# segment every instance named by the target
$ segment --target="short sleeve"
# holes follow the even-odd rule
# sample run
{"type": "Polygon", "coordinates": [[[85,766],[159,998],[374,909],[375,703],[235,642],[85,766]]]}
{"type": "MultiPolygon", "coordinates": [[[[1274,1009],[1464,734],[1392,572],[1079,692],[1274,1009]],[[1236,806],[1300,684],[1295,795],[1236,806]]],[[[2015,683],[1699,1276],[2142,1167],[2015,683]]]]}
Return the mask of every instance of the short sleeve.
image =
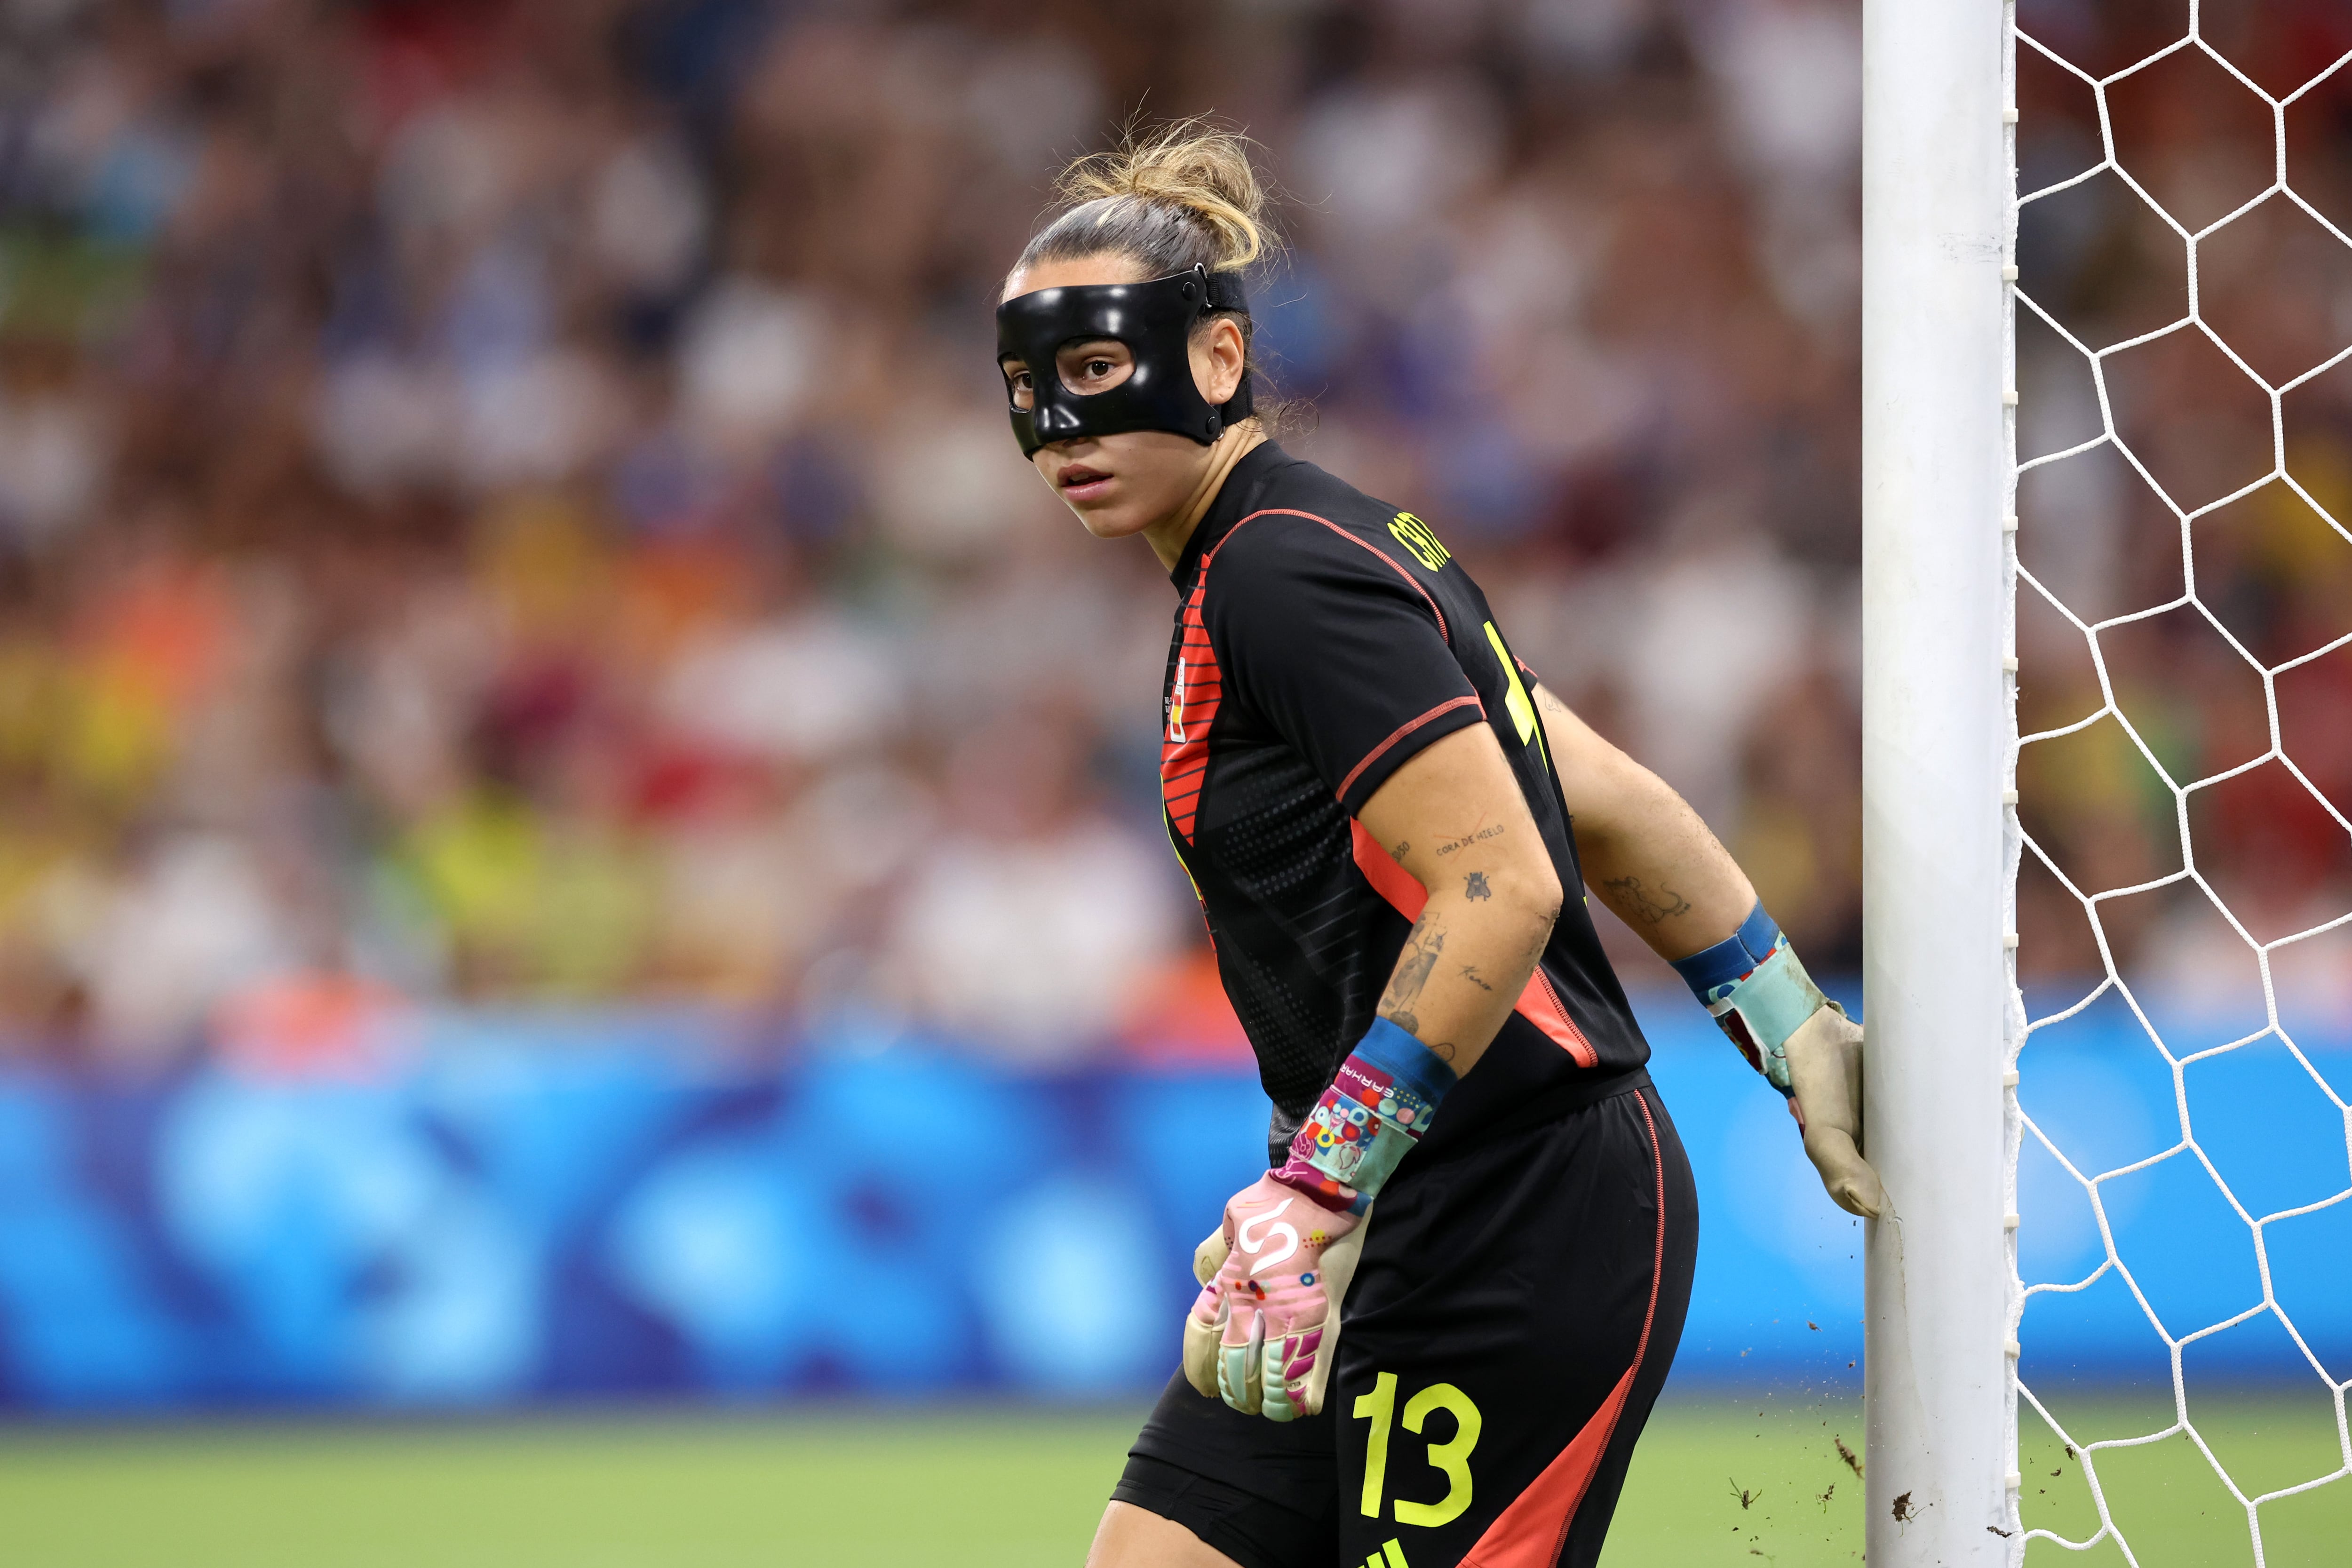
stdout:
{"type": "Polygon", "coordinates": [[[1446,641],[1438,607],[1418,583],[1387,554],[1320,519],[1280,515],[1249,521],[1220,545],[1210,564],[1202,601],[1204,619],[1227,687],[1302,753],[1351,816],[1402,763],[1436,739],[1485,720],[1481,700],[1446,641]]]}

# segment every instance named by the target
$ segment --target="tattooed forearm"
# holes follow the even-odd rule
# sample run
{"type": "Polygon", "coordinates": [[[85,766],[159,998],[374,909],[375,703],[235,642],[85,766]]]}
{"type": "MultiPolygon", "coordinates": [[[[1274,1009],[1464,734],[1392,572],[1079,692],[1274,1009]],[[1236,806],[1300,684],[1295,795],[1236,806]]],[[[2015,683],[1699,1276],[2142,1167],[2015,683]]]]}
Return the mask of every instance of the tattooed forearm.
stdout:
{"type": "MultiPolygon", "coordinates": [[[[1406,1031],[1458,1073],[1474,1070],[1549,941],[1559,907],[1550,889],[1558,885],[1516,864],[1516,857],[1482,852],[1454,863],[1450,877],[1417,861],[1412,874],[1426,878],[1429,899],[1406,934],[1376,1011],[1380,1018],[1406,1031]],[[1474,871],[1471,864],[1496,861],[1474,871]]],[[[1467,835],[1454,835],[1446,841],[1454,848],[1497,837],[1503,830],[1482,821],[1467,835]]],[[[1412,841],[1423,857],[1430,854],[1430,841],[1417,836],[1412,841]]]]}
{"type": "Polygon", "coordinates": [[[1411,1032],[1416,1032],[1418,1022],[1412,1012],[1443,951],[1445,941],[1444,933],[1425,912],[1410,931],[1378,1014],[1411,1032]]]}
{"type": "Polygon", "coordinates": [[[1612,896],[1612,902],[1620,913],[1635,916],[1651,925],[1689,912],[1693,906],[1688,900],[1662,884],[1654,893],[1638,877],[1627,876],[1608,880],[1602,885],[1612,896]]]}

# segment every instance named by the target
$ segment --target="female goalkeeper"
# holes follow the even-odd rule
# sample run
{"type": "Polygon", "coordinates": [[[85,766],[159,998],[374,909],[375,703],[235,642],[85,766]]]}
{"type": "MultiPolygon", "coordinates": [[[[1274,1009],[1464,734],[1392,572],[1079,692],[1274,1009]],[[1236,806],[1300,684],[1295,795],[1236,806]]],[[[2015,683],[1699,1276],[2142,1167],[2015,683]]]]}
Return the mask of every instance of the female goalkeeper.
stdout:
{"type": "MultiPolygon", "coordinates": [[[[1238,273],[1265,249],[1261,193],[1241,138],[1192,123],[1072,166],[1062,184],[1068,205],[1031,240],[1003,288],[998,351],[1022,452],[1096,537],[1141,536],[1172,576],[1178,606],[1161,701],[1165,826],[1200,895],[1226,990],[1252,1043],[1274,1110],[1268,1172],[1234,1196],[1195,1262],[1204,1286],[1183,1330],[1182,1365],[1139,1435],[1092,1548],[1096,1568],[1406,1568],[1594,1563],[1631,1455],[1679,1339],[1695,1258],[1696,1205],[1685,1157],[1644,1069],[1647,1048],[1574,886],[1586,885],[1673,963],[1791,1109],[1832,1195],[1852,1212],[1874,1215],[1884,1200],[1859,1151],[1860,1032],[1815,988],[1737,865],[1673,791],[1579,721],[1514,656],[1482,593],[1428,522],[1284,452],[1252,413],[1251,320],[1238,273]]],[[[1155,1123],[1138,1139],[1182,1138],[1185,1130],[1155,1123]]]]}

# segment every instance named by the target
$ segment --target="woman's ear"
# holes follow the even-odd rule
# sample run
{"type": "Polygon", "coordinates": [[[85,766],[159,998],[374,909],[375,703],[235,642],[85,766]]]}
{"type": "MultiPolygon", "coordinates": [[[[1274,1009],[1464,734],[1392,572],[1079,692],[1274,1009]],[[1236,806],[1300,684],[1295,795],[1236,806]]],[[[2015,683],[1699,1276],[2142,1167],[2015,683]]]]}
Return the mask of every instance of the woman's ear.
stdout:
{"type": "Polygon", "coordinates": [[[1231,317],[1217,317],[1211,321],[1206,331],[1196,334],[1190,346],[1190,357],[1197,388],[1211,407],[1219,407],[1237,395],[1246,371],[1246,347],[1239,324],[1231,317]]]}

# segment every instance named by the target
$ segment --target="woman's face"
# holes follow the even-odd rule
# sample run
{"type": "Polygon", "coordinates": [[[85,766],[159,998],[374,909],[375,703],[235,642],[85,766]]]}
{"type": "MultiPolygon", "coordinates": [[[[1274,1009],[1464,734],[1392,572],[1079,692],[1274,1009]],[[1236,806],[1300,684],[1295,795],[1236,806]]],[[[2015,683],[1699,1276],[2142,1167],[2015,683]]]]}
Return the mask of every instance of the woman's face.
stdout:
{"type": "MultiPolygon", "coordinates": [[[[1223,441],[1237,438],[1233,431],[1210,447],[1172,432],[1141,430],[1077,437],[1044,446],[1031,458],[1044,479],[1093,535],[1107,539],[1131,536],[1181,513],[1198,492],[1223,441]]],[[[1126,345],[1113,340],[1080,340],[1063,345],[1054,367],[1031,366],[1015,358],[1003,362],[1018,407],[1028,408],[1033,377],[1055,374],[1074,392],[1086,395],[1115,388],[1133,372],[1133,360],[1126,345]]],[[[1237,326],[1222,318],[1193,337],[1190,353],[1196,384],[1211,405],[1221,405],[1239,390],[1244,351],[1237,326]]],[[[1142,281],[1144,277],[1130,259],[1116,254],[1041,264],[1009,278],[1003,295],[1007,299],[1044,289],[1142,281]]]]}

